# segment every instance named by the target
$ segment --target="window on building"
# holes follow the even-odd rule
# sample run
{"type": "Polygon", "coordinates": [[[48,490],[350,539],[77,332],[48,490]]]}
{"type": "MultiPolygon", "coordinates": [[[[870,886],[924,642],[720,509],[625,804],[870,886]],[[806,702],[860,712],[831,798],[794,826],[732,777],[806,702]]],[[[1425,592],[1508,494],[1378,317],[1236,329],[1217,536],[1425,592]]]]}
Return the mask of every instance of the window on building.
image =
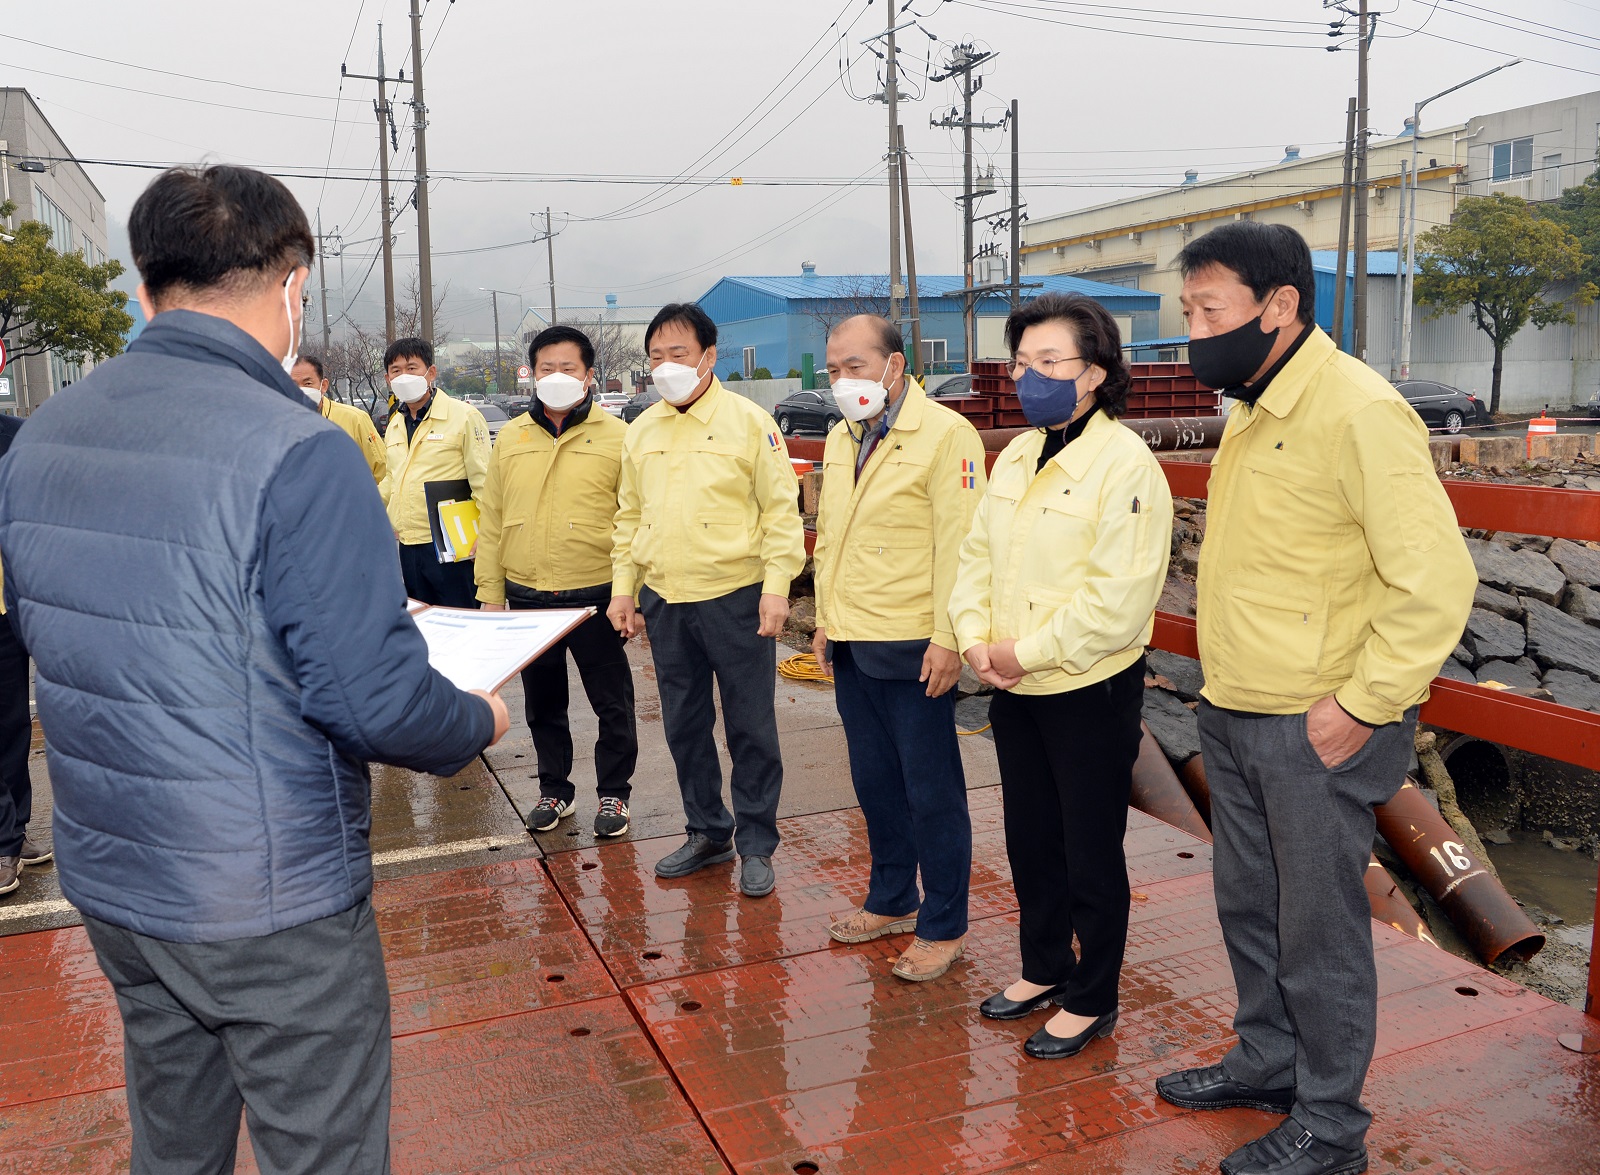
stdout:
{"type": "Polygon", "coordinates": [[[742,365],[744,378],[751,379],[756,366],[756,347],[744,347],[742,353],[742,365]]]}
{"type": "Polygon", "coordinates": [[[81,364],[64,362],[55,352],[48,352],[52,394],[59,392],[66,386],[82,378],[83,373],[81,364]]]}
{"type": "Polygon", "coordinates": [[[75,246],[73,225],[62,209],[51,200],[37,184],[35,187],[36,219],[52,230],[51,246],[61,253],[71,251],[75,246]]]}
{"type": "Polygon", "coordinates": [[[947,362],[947,339],[924,339],[922,342],[924,366],[947,362]]]}
{"type": "Polygon", "coordinates": [[[1533,140],[1531,136],[1492,145],[1492,182],[1501,182],[1528,177],[1532,173],[1533,153],[1533,140]]]}
{"type": "Polygon", "coordinates": [[[1560,197],[1562,190],[1562,158],[1560,154],[1551,154],[1545,156],[1542,161],[1541,170],[1543,178],[1543,200],[1554,200],[1560,197]]]}

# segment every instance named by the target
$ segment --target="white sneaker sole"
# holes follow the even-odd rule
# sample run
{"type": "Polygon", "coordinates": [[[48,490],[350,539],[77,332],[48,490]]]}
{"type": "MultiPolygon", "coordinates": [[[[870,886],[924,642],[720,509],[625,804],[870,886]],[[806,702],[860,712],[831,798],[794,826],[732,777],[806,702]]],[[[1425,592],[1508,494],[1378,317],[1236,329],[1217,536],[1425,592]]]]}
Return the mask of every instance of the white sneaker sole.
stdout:
{"type": "Polygon", "coordinates": [[[525,822],[525,827],[531,832],[549,832],[562,820],[571,817],[576,810],[575,803],[567,803],[556,809],[556,823],[544,828],[536,829],[525,822]]]}

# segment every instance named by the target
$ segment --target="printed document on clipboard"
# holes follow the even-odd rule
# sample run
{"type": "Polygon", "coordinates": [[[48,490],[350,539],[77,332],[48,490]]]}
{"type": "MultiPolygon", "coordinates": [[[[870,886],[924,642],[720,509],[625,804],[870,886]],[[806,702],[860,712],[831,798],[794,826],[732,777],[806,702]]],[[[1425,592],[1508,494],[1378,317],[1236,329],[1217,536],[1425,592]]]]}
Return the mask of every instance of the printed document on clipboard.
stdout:
{"type": "Polygon", "coordinates": [[[495,692],[584,621],[595,614],[594,607],[524,611],[484,611],[430,606],[408,599],[407,609],[427,644],[430,664],[460,689],[495,692]]]}

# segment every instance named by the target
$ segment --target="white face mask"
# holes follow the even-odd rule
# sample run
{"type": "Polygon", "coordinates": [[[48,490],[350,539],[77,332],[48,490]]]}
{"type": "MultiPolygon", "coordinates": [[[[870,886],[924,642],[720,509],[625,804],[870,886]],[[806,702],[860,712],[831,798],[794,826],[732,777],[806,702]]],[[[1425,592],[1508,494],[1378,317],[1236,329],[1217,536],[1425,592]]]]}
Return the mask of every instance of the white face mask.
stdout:
{"type": "Polygon", "coordinates": [[[400,402],[409,405],[421,400],[428,393],[428,382],[425,376],[407,373],[394,376],[389,381],[390,388],[400,402]]]}
{"type": "Polygon", "coordinates": [[[693,395],[703,377],[698,366],[691,368],[685,365],[667,361],[654,368],[652,374],[656,386],[667,403],[676,406],[686,403],[693,395]]]}
{"type": "Polygon", "coordinates": [[[298,349],[303,323],[297,324],[293,315],[290,300],[290,286],[295,272],[292,268],[283,285],[284,303],[290,334],[288,351],[282,359],[281,363],[286,374],[292,374],[292,370],[298,361],[298,349]]]}
{"type": "Polygon", "coordinates": [[[843,378],[832,382],[831,389],[839,409],[846,419],[853,423],[859,423],[877,416],[884,408],[887,398],[887,391],[883,381],[888,378],[888,365],[886,364],[884,377],[878,381],[856,378],[843,378]]]}
{"type": "Polygon", "coordinates": [[[587,393],[587,383],[565,373],[553,372],[539,378],[535,384],[536,394],[541,403],[551,411],[566,412],[581,402],[587,393]]]}
{"type": "Polygon", "coordinates": [[[302,387],[302,390],[313,405],[319,405],[323,395],[318,387],[302,387]]]}

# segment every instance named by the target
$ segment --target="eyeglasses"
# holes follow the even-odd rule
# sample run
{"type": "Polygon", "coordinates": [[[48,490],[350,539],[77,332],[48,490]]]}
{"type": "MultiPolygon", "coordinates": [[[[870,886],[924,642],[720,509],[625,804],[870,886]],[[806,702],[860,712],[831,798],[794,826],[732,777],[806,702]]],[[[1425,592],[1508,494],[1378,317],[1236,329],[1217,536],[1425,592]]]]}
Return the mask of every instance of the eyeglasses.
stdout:
{"type": "Polygon", "coordinates": [[[1030,366],[1035,371],[1045,378],[1056,379],[1071,378],[1066,376],[1056,377],[1053,372],[1062,364],[1069,363],[1084,362],[1082,357],[1076,357],[1051,358],[1039,358],[1028,364],[1013,358],[1009,365],[1009,371],[1013,379],[1017,378],[1022,370],[1030,366]]]}

